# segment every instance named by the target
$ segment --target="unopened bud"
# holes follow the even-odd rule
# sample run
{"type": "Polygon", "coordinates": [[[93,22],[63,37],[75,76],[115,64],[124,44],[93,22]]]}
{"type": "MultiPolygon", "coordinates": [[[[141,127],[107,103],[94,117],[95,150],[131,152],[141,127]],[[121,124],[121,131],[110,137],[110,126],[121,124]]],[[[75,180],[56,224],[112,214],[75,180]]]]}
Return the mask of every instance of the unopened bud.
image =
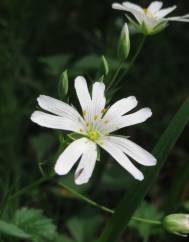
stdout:
{"type": "Polygon", "coordinates": [[[164,218],[163,225],[164,227],[168,232],[182,236],[187,236],[188,233],[189,235],[189,214],[172,214],[170,215],[169,215],[164,218]]]}
{"type": "Polygon", "coordinates": [[[128,26],[126,22],[123,27],[121,32],[119,44],[118,49],[118,54],[121,59],[126,59],[128,57],[130,50],[130,36],[128,26]]]}

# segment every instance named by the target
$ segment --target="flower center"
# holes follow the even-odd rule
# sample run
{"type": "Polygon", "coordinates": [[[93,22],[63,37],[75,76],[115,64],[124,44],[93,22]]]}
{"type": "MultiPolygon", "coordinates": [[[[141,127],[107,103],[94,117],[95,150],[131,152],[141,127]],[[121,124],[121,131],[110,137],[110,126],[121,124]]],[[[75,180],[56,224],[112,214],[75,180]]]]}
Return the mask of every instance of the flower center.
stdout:
{"type": "Polygon", "coordinates": [[[89,130],[87,134],[90,140],[91,139],[93,141],[95,141],[100,137],[100,133],[97,131],[93,130],[89,130]]]}

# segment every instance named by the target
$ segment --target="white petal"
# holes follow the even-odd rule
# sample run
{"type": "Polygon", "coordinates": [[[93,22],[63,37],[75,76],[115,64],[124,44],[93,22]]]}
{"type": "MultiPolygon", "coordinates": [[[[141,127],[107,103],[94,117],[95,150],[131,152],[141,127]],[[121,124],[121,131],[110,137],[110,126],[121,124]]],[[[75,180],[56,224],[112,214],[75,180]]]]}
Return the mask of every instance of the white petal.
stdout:
{"type": "Polygon", "coordinates": [[[104,117],[104,120],[108,120],[113,118],[116,117],[121,116],[130,111],[137,106],[137,102],[138,103],[135,97],[134,96],[130,96],[130,97],[122,99],[113,104],[108,110],[104,117]]]}
{"type": "Polygon", "coordinates": [[[112,6],[112,8],[118,10],[127,11],[127,9],[121,4],[117,3],[113,3],[112,6]]]}
{"type": "Polygon", "coordinates": [[[152,116],[152,113],[150,108],[143,108],[138,111],[131,114],[130,114],[123,116],[122,120],[123,120],[124,125],[123,127],[129,126],[144,122],[150,117],[152,116]]]}
{"type": "Polygon", "coordinates": [[[83,184],[88,182],[91,176],[94,169],[97,157],[97,148],[95,143],[90,141],[87,145],[87,148],[83,154],[79,164],[76,171],[75,176],[75,183],[79,185],[83,184]]]}
{"type": "Polygon", "coordinates": [[[105,132],[109,133],[125,127],[133,125],[144,122],[145,121],[150,117],[152,116],[152,113],[150,108],[143,108],[138,111],[131,114],[126,115],[121,117],[122,118],[116,118],[112,120],[106,125],[105,132]]]}
{"type": "Polygon", "coordinates": [[[97,115],[101,117],[102,113],[102,111],[104,108],[106,103],[106,99],[104,93],[105,89],[105,85],[101,82],[96,82],[93,84],[92,93],[92,106],[93,112],[92,110],[93,114],[91,115],[97,115]]]}
{"type": "Polygon", "coordinates": [[[135,4],[128,2],[124,2],[122,5],[118,3],[114,3],[112,4],[112,8],[119,10],[126,11],[127,11],[134,15],[136,19],[137,19],[139,23],[142,23],[144,19],[145,14],[144,13],[143,9],[139,6],[135,4]]]}
{"type": "Polygon", "coordinates": [[[160,10],[162,8],[163,2],[159,1],[155,1],[151,3],[148,8],[148,11],[153,14],[160,10]]]}
{"type": "Polygon", "coordinates": [[[183,22],[189,22],[189,18],[187,18],[189,17],[185,18],[182,16],[178,16],[180,17],[175,17],[165,18],[166,21],[170,21],[183,22]]]}
{"type": "Polygon", "coordinates": [[[145,24],[147,29],[150,31],[152,30],[158,25],[162,22],[162,19],[154,18],[146,15],[144,21],[145,24]]]}
{"type": "Polygon", "coordinates": [[[71,106],[61,101],[51,97],[43,95],[40,95],[37,99],[39,106],[45,110],[52,113],[63,117],[68,118],[74,121],[78,121],[80,118],[81,122],[83,120],[80,114],[71,106]]]}
{"type": "Polygon", "coordinates": [[[39,111],[35,111],[31,116],[31,120],[41,126],[49,128],[65,130],[72,131],[80,133],[80,129],[83,128],[83,124],[82,123],[73,121],[68,119],[69,118],[64,118],[62,117],[49,114],[39,111]]]}
{"type": "Polygon", "coordinates": [[[78,76],[75,80],[75,87],[78,98],[83,111],[85,111],[89,110],[89,106],[91,105],[91,99],[87,84],[86,79],[84,77],[80,76],[78,76]]]}
{"type": "Polygon", "coordinates": [[[173,6],[168,8],[163,9],[156,13],[156,17],[161,18],[163,18],[170,13],[176,9],[176,5],[173,6]]]}
{"type": "Polygon", "coordinates": [[[126,7],[128,9],[137,11],[142,13],[143,12],[143,8],[138,5],[128,1],[126,1],[122,3],[124,7],[126,7]]]}
{"type": "Polygon", "coordinates": [[[77,161],[85,151],[86,150],[88,146],[87,145],[89,140],[86,138],[82,138],[72,142],[63,152],[59,157],[55,165],[55,172],[59,175],[64,175],[68,173],[77,161]]]}
{"type": "Polygon", "coordinates": [[[131,162],[123,152],[112,143],[106,139],[102,140],[103,144],[99,144],[102,148],[108,152],[116,161],[132,175],[135,179],[140,180],[140,181],[144,179],[143,173],[139,171],[131,162]]]}
{"type": "Polygon", "coordinates": [[[120,137],[113,136],[109,136],[109,137],[111,141],[112,142],[117,145],[120,150],[121,150],[126,154],[135,160],[139,163],[146,166],[152,166],[156,165],[157,161],[155,157],[151,154],[145,150],[141,147],[136,144],[128,139],[120,137]]]}
{"type": "Polygon", "coordinates": [[[141,23],[143,22],[145,18],[145,14],[143,10],[143,8],[142,8],[138,5],[134,4],[130,2],[123,2],[123,6],[125,7],[127,11],[134,15],[138,22],[141,23]]]}

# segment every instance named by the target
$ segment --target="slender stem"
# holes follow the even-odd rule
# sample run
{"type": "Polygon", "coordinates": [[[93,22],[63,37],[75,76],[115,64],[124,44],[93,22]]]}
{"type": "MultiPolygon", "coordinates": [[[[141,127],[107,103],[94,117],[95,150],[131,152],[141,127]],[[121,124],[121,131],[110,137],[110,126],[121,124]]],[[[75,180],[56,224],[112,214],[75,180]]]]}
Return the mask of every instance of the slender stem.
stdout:
{"type": "MultiPolygon", "coordinates": [[[[58,183],[58,185],[64,188],[80,199],[102,210],[103,211],[110,213],[110,214],[114,214],[115,212],[115,211],[94,201],[87,197],[77,192],[73,189],[64,184],[60,183],[58,183]]],[[[132,220],[138,221],[136,222],[141,222],[149,224],[160,225],[161,223],[161,221],[159,221],[148,219],[143,218],[134,216],[133,215],[132,220]]]]}
{"type": "Polygon", "coordinates": [[[117,82],[118,83],[119,83],[131,68],[136,60],[138,56],[140,53],[145,41],[145,37],[146,38],[144,34],[143,37],[133,57],[128,66],[119,78],[117,82]]]}
{"type": "Polygon", "coordinates": [[[143,218],[134,216],[130,219],[132,219],[138,222],[142,222],[150,224],[159,225],[162,223],[161,221],[148,219],[143,218]]]}
{"type": "Polygon", "coordinates": [[[124,78],[124,77],[131,68],[133,65],[139,54],[140,53],[145,41],[145,35],[143,35],[142,39],[135,53],[130,62],[123,73],[119,76],[119,74],[122,68],[125,64],[125,60],[124,60],[121,62],[120,63],[112,79],[109,84],[108,89],[109,89],[113,86],[116,79],[117,79],[116,85],[117,84],[124,78]]]}
{"type": "Polygon", "coordinates": [[[44,182],[48,180],[49,179],[51,178],[49,177],[43,177],[39,179],[33,183],[28,185],[28,186],[25,187],[21,189],[17,192],[9,197],[8,200],[8,201],[13,199],[21,195],[27,191],[33,188],[38,185],[39,185],[44,182]]]}
{"type": "Polygon", "coordinates": [[[124,64],[125,60],[121,61],[123,62],[120,62],[115,73],[114,74],[112,80],[110,81],[107,89],[110,89],[112,85],[113,85],[119,74],[124,64]]]}

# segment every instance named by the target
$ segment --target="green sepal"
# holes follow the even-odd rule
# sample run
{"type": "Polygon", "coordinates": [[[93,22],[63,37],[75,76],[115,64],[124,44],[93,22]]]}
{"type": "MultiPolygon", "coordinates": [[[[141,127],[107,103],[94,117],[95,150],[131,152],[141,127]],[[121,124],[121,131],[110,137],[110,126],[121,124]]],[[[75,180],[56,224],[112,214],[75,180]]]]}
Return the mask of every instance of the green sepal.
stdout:
{"type": "Polygon", "coordinates": [[[70,139],[75,140],[82,138],[84,135],[82,135],[78,133],[73,132],[67,135],[70,139]]]}
{"type": "Polygon", "coordinates": [[[100,161],[100,157],[101,157],[100,153],[100,149],[97,145],[97,161],[100,161]]]}

